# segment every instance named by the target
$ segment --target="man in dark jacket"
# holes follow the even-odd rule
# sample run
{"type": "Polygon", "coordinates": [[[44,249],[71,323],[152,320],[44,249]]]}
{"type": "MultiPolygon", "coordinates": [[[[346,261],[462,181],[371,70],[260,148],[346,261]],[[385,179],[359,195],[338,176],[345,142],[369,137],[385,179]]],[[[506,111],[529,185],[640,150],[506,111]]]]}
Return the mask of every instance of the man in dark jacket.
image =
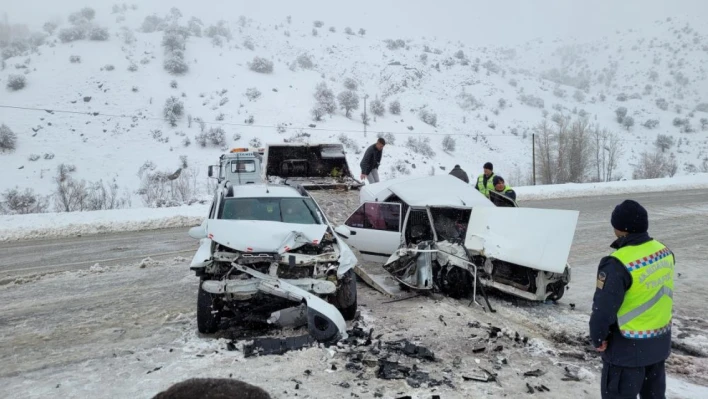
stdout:
{"type": "Polygon", "coordinates": [[[627,200],[616,207],[612,214],[611,223],[618,238],[610,246],[616,250],[611,255],[603,258],[599,264],[595,295],[589,325],[592,344],[602,354],[603,366],[601,381],[602,398],[652,398],[664,398],[666,385],[664,364],[671,351],[671,323],[673,300],[674,255],[669,249],[648,235],[648,218],[646,210],[635,201],[627,200]]]}
{"type": "Polygon", "coordinates": [[[483,167],[483,174],[478,177],[477,182],[475,188],[483,194],[489,198],[489,192],[494,189],[493,185],[492,180],[494,176],[493,169],[493,164],[490,162],[486,162],[483,167]]]}
{"type": "Polygon", "coordinates": [[[449,174],[453,176],[458,178],[466,183],[469,183],[469,179],[467,174],[459,165],[455,165],[453,169],[451,170],[449,174]]]}
{"type": "Polygon", "coordinates": [[[378,168],[379,168],[382,157],[382,151],[386,143],[383,138],[378,138],[376,143],[367,148],[360,163],[361,171],[360,179],[362,180],[365,178],[371,183],[379,182],[378,168]]]}
{"type": "Polygon", "coordinates": [[[496,206],[501,207],[514,207],[516,199],[516,194],[514,190],[506,184],[502,176],[496,175],[493,178],[494,190],[490,191],[490,199],[496,206]]]}

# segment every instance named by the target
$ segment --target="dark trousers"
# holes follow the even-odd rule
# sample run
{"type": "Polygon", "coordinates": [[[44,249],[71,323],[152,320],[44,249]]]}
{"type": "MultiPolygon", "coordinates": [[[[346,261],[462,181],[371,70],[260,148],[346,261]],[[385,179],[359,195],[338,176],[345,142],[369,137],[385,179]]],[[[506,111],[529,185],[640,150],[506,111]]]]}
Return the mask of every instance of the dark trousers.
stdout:
{"type": "Polygon", "coordinates": [[[602,399],[636,399],[639,394],[640,399],[665,399],[666,385],[665,362],[664,361],[645,367],[622,367],[603,362],[603,367],[601,381],[601,393],[602,399]]]}

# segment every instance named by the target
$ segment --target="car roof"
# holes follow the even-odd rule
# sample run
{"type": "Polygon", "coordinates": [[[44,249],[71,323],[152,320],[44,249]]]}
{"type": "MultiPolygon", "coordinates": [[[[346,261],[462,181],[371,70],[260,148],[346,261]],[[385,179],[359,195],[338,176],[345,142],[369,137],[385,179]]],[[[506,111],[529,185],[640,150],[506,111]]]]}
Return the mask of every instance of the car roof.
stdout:
{"type": "Polygon", "coordinates": [[[265,197],[288,198],[302,198],[303,196],[296,188],[284,185],[248,184],[241,185],[233,185],[233,195],[228,196],[231,198],[261,198],[265,197]]]}
{"type": "Polygon", "coordinates": [[[469,207],[481,206],[486,207],[494,207],[490,200],[472,186],[453,176],[445,175],[403,177],[372,184],[362,187],[360,197],[361,202],[373,201],[378,202],[384,201],[394,194],[401,200],[412,207],[438,206],[469,207]]]}

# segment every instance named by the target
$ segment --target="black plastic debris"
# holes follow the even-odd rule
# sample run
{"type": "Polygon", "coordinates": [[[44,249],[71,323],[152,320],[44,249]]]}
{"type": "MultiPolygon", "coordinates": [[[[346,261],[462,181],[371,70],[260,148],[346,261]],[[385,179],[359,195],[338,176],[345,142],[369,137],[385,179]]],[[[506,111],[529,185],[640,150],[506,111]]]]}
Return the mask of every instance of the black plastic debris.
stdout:
{"type": "Polygon", "coordinates": [[[567,366],[563,369],[565,370],[564,378],[563,376],[562,381],[572,381],[579,382],[580,380],[576,373],[572,372],[567,366]]]}
{"type": "Polygon", "coordinates": [[[386,342],[386,349],[390,351],[399,352],[404,354],[409,357],[417,358],[432,361],[436,360],[435,359],[434,353],[425,347],[413,344],[407,340],[396,341],[386,342]]]}
{"type": "Polygon", "coordinates": [[[235,344],[232,342],[228,342],[227,345],[227,350],[230,351],[235,351],[237,350],[235,344]]]}
{"type": "Polygon", "coordinates": [[[258,338],[254,339],[253,344],[244,345],[243,349],[245,358],[255,356],[276,354],[281,355],[292,350],[298,350],[304,348],[315,346],[316,342],[309,334],[301,336],[282,338],[258,338]]]}
{"type": "Polygon", "coordinates": [[[489,333],[489,337],[492,338],[496,338],[499,334],[501,332],[501,328],[496,327],[492,326],[489,333]]]}
{"type": "Polygon", "coordinates": [[[480,322],[476,321],[474,322],[469,322],[467,326],[470,328],[481,328],[481,326],[480,322]]]}
{"type": "Polygon", "coordinates": [[[351,387],[351,385],[350,384],[346,382],[343,382],[338,385],[341,387],[347,389],[351,387]]]}
{"type": "Polygon", "coordinates": [[[528,383],[526,383],[527,391],[527,393],[532,394],[535,392],[534,388],[528,383]]]}
{"type": "Polygon", "coordinates": [[[413,371],[406,380],[407,384],[413,388],[419,388],[424,383],[430,381],[429,374],[425,372],[419,371],[413,371]]]}
{"type": "Polygon", "coordinates": [[[379,368],[376,373],[377,378],[389,380],[400,379],[404,379],[410,374],[411,368],[401,365],[397,362],[390,361],[383,359],[379,359],[379,368]]]}
{"type": "Polygon", "coordinates": [[[353,372],[353,373],[361,371],[363,368],[363,366],[362,365],[351,362],[350,362],[345,365],[345,369],[348,371],[353,372]]]}
{"type": "Polygon", "coordinates": [[[498,346],[494,347],[493,351],[495,352],[499,352],[503,350],[503,345],[496,345],[498,346]]]}
{"type": "Polygon", "coordinates": [[[467,376],[463,375],[462,377],[464,381],[472,381],[487,382],[491,381],[489,375],[485,373],[481,373],[483,374],[474,374],[467,376]]]}
{"type": "Polygon", "coordinates": [[[529,371],[528,371],[523,374],[526,377],[538,377],[544,375],[546,372],[542,370],[538,369],[535,370],[529,371]]]}
{"type": "Polygon", "coordinates": [[[154,372],[158,371],[163,367],[159,366],[161,367],[157,367],[152,370],[150,370],[145,374],[150,374],[154,372]]]}
{"type": "Polygon", "coordinates": [[[476,345],[472,350],[473,353],[477,353],[484,352],[486,349],[486,345],[480,344],[481,345],[476,345]]]}
{"type": "Polygon", "coordinates": [[[439,319],[446,327],[447,325],[447,324],[444,320],[443,315],[439,315],[439,319]]]}
{"type": "Polygon", "coordinates": [[[576,305],[574,304],[576,303],[570,303],[569,305],[571,310],[574,310],[576,305]]]}

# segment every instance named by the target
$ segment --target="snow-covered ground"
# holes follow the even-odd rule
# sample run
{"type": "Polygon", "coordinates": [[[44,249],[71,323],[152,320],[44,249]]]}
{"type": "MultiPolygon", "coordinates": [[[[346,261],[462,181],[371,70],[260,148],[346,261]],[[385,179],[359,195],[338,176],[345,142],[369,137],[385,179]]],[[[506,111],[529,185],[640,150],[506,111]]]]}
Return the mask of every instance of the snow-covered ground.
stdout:
{"type": "MultiPolygon", "coordinates": [[[[343,141],[356,174],[363,149],[384,131],[389,140],[380,174],[386,179],[404,174],[446,173],[457,163],[474,175],[487,160],[513,187],[529,183],[534,125],[559,113],[571,116],[585,115],[591,123],[618,133],[623,154],[614,177],[630,178],[642,151],[653,151],[657,133],[674,137],[665,154],[675,156],[679,175],[700,171],[708,154],[708,133],[701,128],[708,111],[703,95],[708,92],[705,25],[691,26],[678,19],[645,23],[644,29],[613,32],[597,42],[581,43],[568,39],[543,42],[536,40],[509,49],[445,41],[439,38],[402,37],[403,47],[378,34],[375,26],[364,26],[365,34],[348,34],[325,19],[321,28],[313,28],[313,20],[284,20],[276,26],[234,16],[223,17],[232,37],[207,37],[207,29],[218,21],[195,22],[204,34],[187,38],[184,54],[190,71],[175,77],[164,70],[163,32],[140,33],[144,18],[153,12],[164,16],[169,10],[137,9],[111,14],[108,8],[98,7],[95,24],[108,28],[109,40],[60,43],[55,34],[35,49],[7,59],[0,75],[0,105],[35,109],[0,108],[0,120],[18,134],[17,150],[0,154],[3,171],[0,193],[17,186],[50,196],[55,190],[56,167],[62,163],[76,166],[73,179],[117,184],[120,194],[131,198],[132,207],[141,207],[139,169],[146,164],[155,171],[174,172],[187,156],[188,173],[201,193],[208,192],[204,166],[214,163],[224,149],[285,141],[343,141]],[[378,97],[387,105],[399,100],[402,114],[373,117],[364,135],[361,117],[363,102],[347,119],[341,109],[317,122],[311,118],[316,84],[325,82],[336,95],[343,91],[346,77],[358,81],[358,97],[369,96],[368,104],[378,97]],[[224,128],[225,144],[201,148],[194,138],[203,130],[197,118],[202,119],[204,129],[224,128]],[[173,128],[163,119],[163,107],[168,96],[175,96],[184,102],[184,112],[173,128]],[[255,56],[273,60],[274,70],[268,75],[248,69],[255,56]],[[25,74],[28,86],[14,92],[4,88],[11,74],[25,74]],[[636,122],[628,131],[617,122],[616,108],[625,107],[636,122]],[[424,123],[418,115],[423,108],[437,115],[435,126],[424,123]],[[523,96],[534,96],[544,102],[542,109],[523,104],[523,96]],[[429,151],[408,146],[409,139],[429,140],[429,151]],[[248,99],[245,92],[253,87],[261,93],[257,99],[248,99]],[[312,68],[295,60],[304,54],[313,62],[312,68]],[[456,141],[454,148],[442,146],[447,135],[456,141]],[[653,129],[643,126],[648,119],[659,121],[653,129]],[[81,62],[70,63],[70,56],[80,56],[81,62]]],[[[166,20],[187,27],[192,15],[166,20]]]]}

